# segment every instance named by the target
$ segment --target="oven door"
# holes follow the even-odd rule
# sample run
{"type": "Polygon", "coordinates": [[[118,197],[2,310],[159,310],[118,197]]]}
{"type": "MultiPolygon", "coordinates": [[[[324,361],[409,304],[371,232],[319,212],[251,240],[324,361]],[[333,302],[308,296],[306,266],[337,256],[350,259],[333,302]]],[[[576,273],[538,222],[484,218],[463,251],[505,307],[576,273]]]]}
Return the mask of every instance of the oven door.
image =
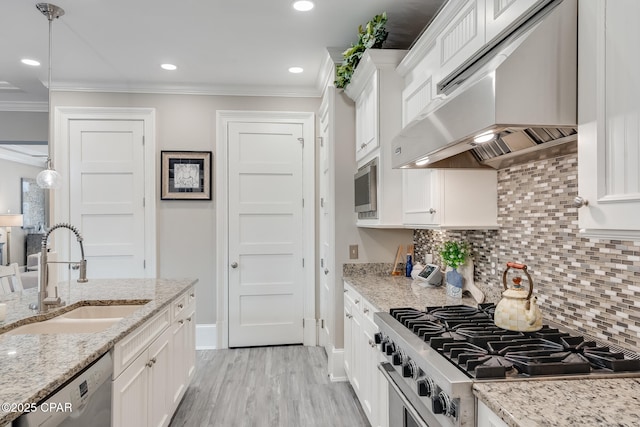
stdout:
{"type": "Polygon", "coordinates": [[[400,375],[390,363],[384,362],[377,366],[387,380],[389,389],[389,426],[400,427],[439,427],[440,425],[437,421],[433,420],[428,423],[423,418],[432,418],[428,410],[419,400],[417,394],[413,392],[400,375]]]}

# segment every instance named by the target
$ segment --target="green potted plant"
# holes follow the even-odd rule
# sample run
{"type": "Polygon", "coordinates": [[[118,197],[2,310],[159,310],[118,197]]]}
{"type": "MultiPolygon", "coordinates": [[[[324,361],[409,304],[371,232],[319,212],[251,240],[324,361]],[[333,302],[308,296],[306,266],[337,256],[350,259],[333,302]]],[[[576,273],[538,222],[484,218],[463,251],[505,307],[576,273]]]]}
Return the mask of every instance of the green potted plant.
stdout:
{"type": "Polygon", "coordinates": [[[447,295],[454,297],[461,298],[463,285],[463,276],[458,272],[457,268],[465,263],[470,256],[470,250],[469,245],[465,242],[445,241],[439,252],[442,261],[445,266],[451,267],[452,270],[446,273],[447,295]]]}
{"type": "Polygon", "coordinates": [[[360,60],[366,49],[371,48],[381,48],[388,36],[386,29],[387,18],[386,11],[381,14],[377,15],[363,27],[360,25],[358,29],[358,42],[343,52],[343,60],[342,64],[336,67],[336,79],[334,83],[337,88],[343,88],[348,85],[355,70],[360,60]]]}

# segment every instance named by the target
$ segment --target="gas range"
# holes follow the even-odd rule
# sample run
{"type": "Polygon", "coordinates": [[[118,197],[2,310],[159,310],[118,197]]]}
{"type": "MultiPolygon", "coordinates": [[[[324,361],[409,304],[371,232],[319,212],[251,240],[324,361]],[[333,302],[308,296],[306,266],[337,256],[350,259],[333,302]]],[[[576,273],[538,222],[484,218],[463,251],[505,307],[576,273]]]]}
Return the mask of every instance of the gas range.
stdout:
{"type": "Polygon", "coordinates": [[[496,327],[493,321],[494,304],[481,304],[477,307],[461,306],[427,307],[424,311],[408,308],[394,308],[388,313],[375,313],[374,319],[380,330],[375,339],[379,349],[387,356],[388,363],[383,363],[380,368],[401,395],[406,406],[428,426],[474,426],[476,410],[472,387],[474,381],[498,381],[605,376],[640,376],[640,358],[545,324],[540,331],[523,333],[510,331],[496,327]]]}

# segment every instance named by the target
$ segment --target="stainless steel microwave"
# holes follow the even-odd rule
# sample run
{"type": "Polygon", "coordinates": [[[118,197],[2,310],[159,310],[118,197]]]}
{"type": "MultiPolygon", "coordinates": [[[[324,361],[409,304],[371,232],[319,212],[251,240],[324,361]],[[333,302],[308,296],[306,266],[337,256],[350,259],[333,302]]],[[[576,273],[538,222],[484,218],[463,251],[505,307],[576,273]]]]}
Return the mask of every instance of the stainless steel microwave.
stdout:
{"type": "Polygon", "coordinates": [[[355,212],[358,212],[360,218],[364,217],[371,218],[377,216],[377,167],[378,163],[376,158],[359,169],[354,177],[355,201],[355,212]]]}

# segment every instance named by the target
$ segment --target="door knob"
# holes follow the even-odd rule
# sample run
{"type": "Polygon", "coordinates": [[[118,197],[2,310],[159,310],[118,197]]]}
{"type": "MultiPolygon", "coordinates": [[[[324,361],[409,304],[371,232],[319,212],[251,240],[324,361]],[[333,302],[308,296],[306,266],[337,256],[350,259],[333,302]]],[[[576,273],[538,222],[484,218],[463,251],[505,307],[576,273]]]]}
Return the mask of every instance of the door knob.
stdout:
{"type": "Polygon", "coordinates": [[[231,267],[235,269],[236,268],[238,267],[238,263],[237,262],[233,262],[231,265],[231,267]]]}
{"type": "Polygon", "coordinates": [[[329,270],[325,268],[324,273],[326,275],[328,275],[329,271],[329,270]]]}
{"type": "Polygon", "coordinates": [[[436,210],[432,208],[430,208],[428,212],[430,214],[435,214],[436,212],[436,210]]]}
{"type": "Polygon", "coordinates": [[[588,206],[588,200],[587,200],[580,196],[578,196],[574,198],[574,207],[579,208],[586,206],[588,206]]]}

